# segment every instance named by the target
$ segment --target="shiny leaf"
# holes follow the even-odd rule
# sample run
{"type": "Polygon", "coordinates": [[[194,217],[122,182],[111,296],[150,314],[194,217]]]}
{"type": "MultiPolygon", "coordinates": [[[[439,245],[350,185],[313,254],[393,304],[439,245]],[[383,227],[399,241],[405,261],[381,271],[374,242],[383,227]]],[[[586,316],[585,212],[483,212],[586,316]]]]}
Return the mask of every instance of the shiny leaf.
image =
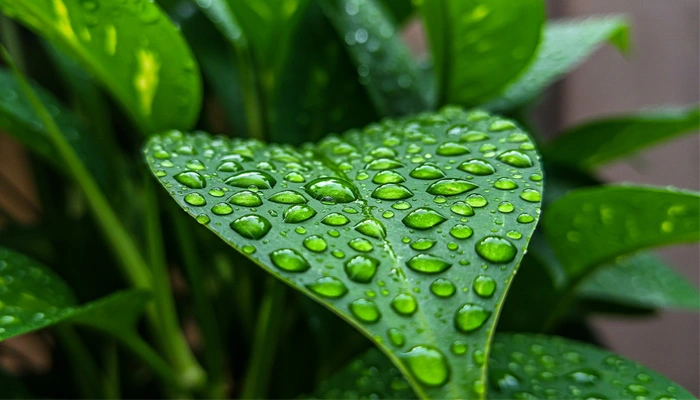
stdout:
{"type": "Polygon", "coordinates": [[[478,353],[486,354],[501,303],[537,221],[542,187],[538,158],[528,136],[510,121],[481,112],[448,108],[437,114],[424,114],[401,120],[389,120],[338,136],[330,136],[316,146],[308,145],[300,149],[248,141],[214,138],[205,134],[188,135],[175,131],[154,137],[143,150],[149,166],[178,204],[197,220],[270,273],[323,304],[372,339],[410,379],[413,387],[423,397],[480,397],[484,367],[478,353]]]}

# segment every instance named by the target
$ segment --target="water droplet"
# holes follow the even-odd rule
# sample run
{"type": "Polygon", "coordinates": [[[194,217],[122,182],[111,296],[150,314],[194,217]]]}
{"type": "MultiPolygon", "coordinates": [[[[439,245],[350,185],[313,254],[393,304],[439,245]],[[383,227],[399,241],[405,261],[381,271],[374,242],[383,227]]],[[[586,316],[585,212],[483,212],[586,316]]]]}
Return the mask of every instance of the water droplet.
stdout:
{"type": "Polygon", "coordinates": [[[400,168],[404,166],[403,164],[395,160],[387,158],[380,158],[375,160],[374,160],[367,164],[365,168],[367,170],[384,170],[400,168]]]}
{"type": "Polygon", "coordinates": [[[381,314],[377,306],[370,300],[361,298],[354,301],[350,305],[350,310],[353,315],[362,322],[367,323],[373,323],[377,322],[381,318],[381,314]]]}
{"type": "Polygon", "coordinates": [[[468,196],[466,200],[467,204],[468,204],[472,207],[477,208],[485,207],[488,203],[487,199],[483,196],[479,194],[473,194],[469,196],[468,196]]]}
{"type": "Polygon", "coordinates": [[[384,239],[386,236],[386,230],[384,226],[381,222],[377,220],[372,218],[368,218],[355,225],[354,229],[359,232],[365,235],[375,238],[380,239],[384,239]]]}
{"type": "Polygon", "coordinates": [[[517,150],[510,150],[502,153],[498,156],[498,160],[504,163],[512,166],[518,168],[525,168],[532,167],[533,163],[529,156],[526,154],[517,150]]]}
{"type": "Polygon", "coordinates": [[[412,249],[419,251],[423,251],[427,250],[431,248],[436,244],[436,240],[428,239],[418,239],[410,245],[412,249]]]}
{"type": "Polygon", "coordinates": [[[424,207],[422,207],[413,211],[401,220],[407,227],[415,229],[424,230],[431,228],[440,224],[447,220],[447,219],[436,211],[432,209],[424,207]]]}
{"type": "Polygon", "coordinates": [[[450,209],[453,212],[459,215],[466,216],[471,216],[475,214],[471,206],[462,201],[458,201],[453,204],[450,209]]]}
{"type": "Polygon", "coordinates": [[[298,252],[295,249],[281,249],[273,251],[270,255],[271,260],[276,267],[288,272],[303,272],[309,269],[310,266],[304,257],[298,252]]]}
{"type": "Polygon", "coordinates": [[[374,177],[372,181],[377,184],[398,183],[405,182],[405,178],[401,175],[393,171],[389,170],[384,170],[386,171],[381,171],[377,173],[374,177]]]}
{"type": "Polygon", "coordinates": [[[541,196],[539,192],[533,189],[524,189],[520,195],[520,198],[526,201],[531,202],[538,202],[541,200],[541,196]]]}
{"type": "Polygon", "coordinates": [[[498,206],[498,211],[502,212],[503,213],[509,213],[513,212],[515,207],[514,206],[513,204],[507,201],[503,201],[505,202],[501,202],[498,206]]]}
{"type": "Polygon", "coordinates": [[[224,181],[225,184],[236,187],[247,188],[254,186],[260,189],[270,189],[274,187],[277,181],[268,173],[263,171],[244,171],[236,173],[224,181]]]}
{"type": "Polygon", "coordinates": [[[517,231],[512,230],[507,232],[506,236],[512,239],[513,239],[517,240],[522,238],[522,234],[521,233],[517,231]]]}
{"type": "Polygon", "coordinates": [[[323,200],[327,198],[331,199],[336,203],[346,203],[354,201],[359,197],[357,190],[352,184],[344,180],[336,178],[320,178],[310,182],[304,186],[304,190],[313,198],[317,200],[323,200]]]}
{"type": "Polygon", "coordinates": [[[482,297],[487,298],[492,296],[496,288],[496,283],[494,279],[488,276],[484,275],[479,275],[474,279],[472,287],[476,294],[482,297]]]}
{"type": "Polygon", "coordinates": [[[453,227],[450,231],[450,235],[458,239],[465,239],[471,237],[473,234],[473,230],[469,227],[465,225],[459,224],[453,227]]]}
{"type": "Polygon", "coordinates": [[[516,127],[514,123],[510,121],[502,119],[500,119],[491,123],[489,127],[489,130],[493,132],[499,132],[507,130],[516,129],[516,127]]]}
{"type": "Polygon", "coordinates": [[[390,342],[396,347],[402,347],[405,343],[405,337],[402,332],[398,329],[394,328],[391,328],[387,330],[387,335],[389,339],[390,342]]]}
{"type": "Polygon", "coordinates": [[[430,289],[432,293],[439,297],[443,297],[444,298],[452,296],[456,292],[456,288],[454,284],[450,280],[442,278],[439,278],[431,283],[430,289]]]}
{"type": "Polygon", "coordinates": [[[271,228],[270,222],[266,219],[260,216],[254,214],[250,214],[241,217],[231,222],[230,227],[243,237],[251,239],[260,239],[266,235],[271,228]]]}
{"type": "Polygon", "coordinates": [[[489,137],[486,133],[477,131],[471,131],[464,134],[460,137],[460,141],[463,142],[475,142],[484,141],[489,139],[489,137]]]}
{"type": "Polygon", "coordinates": [[[524,214],[520,214],[517,218],[517,222],[524,224],[526,224],[530,223],[534,221],[534,217],[526,213],[522,213],[524,214]]]}
{"type": "Polygon", "coordinates": [[[198,173],[193,171],[185,171],[187,172],[182,172],[175,175],[174,178],[179,183],[192,189],[202,189],[206,187],[206,181],[204,177],[198,173]]]}
{"type": "Polygon", "coordinates": [[[450,372],[449,365],[445,356],[437,349],[430,346],[419,345],[414,347],[408,352],[402,355],[402,359],[413,376],[422,384],[429,387],[436,387],[443,386],[448,380],[450,376],[450,372]]]}
{"type": "Polygon", "coordinates": [[[486,161],[479,159],[473,159],[464,162],[456,168],[460,170],[474,175],[481,176],[490,175],[495,173],[495,169],[491,164],[486,161]]]}
{"type": "Polygon", "coordinates": [[[573,381],[579,384],[588,385],[593,385],[600,379],[600,375],[596,371],[592,369],[581,369],[572,372],[568,374],[568,378],[573,381]]]}
{"type": "Polygon", "coordinates": [[[373,191],[371,195],[374,198],[384,200],[401,200],[409,198],[413,196],[413,193],[407,188],[401,185],[397,184],[385,184],[380,186],[373,191]]]}
{"type": "Polygon", "coordinates": [[[474,189],[478,187],[478,186],[468,181],[461,179],[443,179],[432,184],[427,188],[427,192],[434,195],[442,195],[449,196],[458,195],[474,189]]]}
{"type": "Polygon", "coordinates": [[[645,396],[649,394],[648,390],[642,385],[633,383],[626,386],[626,391],[635,396],[645,396]]]}
{"type": "Polygon", "coordinates": [[[453,142],[445,142],[439,146],[436,150],[436,154],[442,156],[457,156],[469,153],[469,149],[464,145],[459,143],[453,142]]]}
{"type": "Polygon", "coordinates": [[[244,168],[239,163],[232,161],[223,161],[225,162],[220,163],[218,167],[217,168],[218,171],[225,172],[235,172],[242,171],[244,168]]]}
{"type": "Polygon", "coordinates": [[[335,257],[339,259],[341,259],[345,257],[345,253],[341,250],[336,249],[336,250],[331,251],[331,254],[335,257]]]}
{"type": "Polygon", "coordinates": [[[313,236],[306,237],[303,242],[304,247],[311,251],[316,252],[323,252],[327,247],[327,243],[322,237],[315,235],[311,235],[313,236]]]}
{"type": "Polygon", "coordinates": [[[428,254],[420,254],[413,257],[406,262],[407,266],[414,271],[431,274],[440,273],[450,268],[452,264],[436,256],[428,254]]]}
{"type": "Polygon", "coordinates": [[[262,205],[262,200],[259,195],[251,191],[246,190],[237,193],[231,196],[228,201],[229,203],[241,206],[250,207],[256,207],[262,205]]]}
{"type": "Polygon", "coordinates": [[[227,215],[232,213],[233,209],[229,204],[225,203],[219,203],[215,205],[214,205],[211,210],[213,214],[220,215],[227,215]]]}
{"type": "Polygon", "coordinates": [[[476,243],[475,248],[477,254],[486,260],[495,263],[507,263],[513,260],[517,253],[516,247],[508,240],[499,236],[487,236],[476,243]]]}
{"type": "Polygon", "coordinates": [[[330,298],[339,298],[343,296],[348,292],[347,288],[344,283],[340,280],[334,277],[328,277],[321,278],[305,286],[309,289],[309,290],[318,295],[323,297],[330,298]]]}
{"type": "Polygon", "coordinates": [[[370,282],[375,274],[380,263],[379,261],[371,257],[363,255],[359,255],[352,258],[345,263],[345,271],[349,278],[355,282],[366,283],[370,282]]]}
{"type": "Polygon", "coordinates": [[[220,188],[216,187],[218,188],[213,188],[208,192],[210,196],[217,197],[222,197],[224,196],[226,192],[221,188],[220,188]]]}
{"type": "Polygon", "coordinates": [[[297,172],[290,172],[284,176],[284,179],[289,182],[296,183],[301,183],[305,182],[305,178],[304,177],[301,173],[297,172]]]}
{"type": "Polygon", "coordinates": [[[467,343],[464,342],[459,340],[455,340],[451,345],[451,351],[456,355],[463,355],[468,351],[468,347],[467,343]]]}
{"type": "Polygon", "coordinates": [[[299,204],[290,207],[284,212],[283,217],[284,222],[289,223],[297,223],[305,221],[311,218],[318,213],[311,207],[307,205],[303,204],[299,204]]]}
{"type": "Polygon", "coordinates": [[[295,191],[290,190],[286,190],[272,195],[267,199],[275,203],[288,204],[302,204],[307,203],[307,199],[299,193],[295,191]]]}
{"type": "Polygon", "coordinates": [[[202,161],[195,159],[187,161],[186,166],[188,169],[196,171],[202,170],[206,169],[206,167],[202,162],[202,161]]]}
{"type": "Polygon", "coordinates": [[[361,181],[368,179],[370,175],[365,171],[359,171],[356,175],[356,180],[361,181]]]}
{"type": "Polygon", "coordinates": [[[393,208],[397,210],[405,210],[410,208],[411,206],[408,202],[402,201],[400,201],[393,204],[392,207],[393,208]]]}
{"type": "Polygon", "coordinates": [[[246,245],[242,247],[244,254],[252,254],[256,252],[256,248],[254,246],[250,245],[246,245]]]}
{"type": "Polygon", "coordinates": [[[464,333],[468,333],[478,329],[482,326],[490,316],[491,312],[479,305],[471,303],[466,303],[459,309],[455,315],[454,320],[455,327],[460,331],[464,333]]]}
{"type": "Polygon", "coordinates": [[[539,182],[543,180],[543,176],[540,174],[534,174],[530,175],[530,180],[534,182],[539,182]]]}
{"type": "Polygon", "coordinates": [[[444,172],[437,166],[431,163],[425,163],[417,167],[412,170],[409,175],[414,178],[418,179],[427,180],[432,180],[442,178],[446,176],[444,172]]]}
{"type": "Polygon", "coordinates": [[[203,225],[204,225],[208,224],[211,220],[209,216],[205,214],[199,214],[201,215],[197,215],[196,218],[197,222],[203,225]]]}
{"type": "Polygon", "coordinates": [[[409,316],[413,314],[417,311],[418,304],[414,296],[410,294],[403,293],[396,296],[391,302],[391,306],[399,315],[409,316]]]}
{"type": "Polygon", "coordinates": [[[496,182],[492,185],[496,188],[502,190],[510,190],[515,189],[519,186],[514,181],[508,178],[502,177],[495,181],[496,182]]]}
{"type": "Polygon", "coordinates": [[[193,206],[202,206],[206,204],[206,200],[205,199],[201,194],[197,193],[188,193],[184,198],[185,202],[193,206]]]}
{"type": "Polygon", "coordinates": [[[321,222],[326,225],[333,226],[342,226],[350,222],[350,221],[345,215],[338,213],[331,213],[324,217],[321,222]]]}
{"type": "Polygon", "coordinates": [[[369,252],[373,250],[373,245],[367,240],[363,238],[355,238],[348,242],[348,245],[353,249],[360,252],[369,252]]]}

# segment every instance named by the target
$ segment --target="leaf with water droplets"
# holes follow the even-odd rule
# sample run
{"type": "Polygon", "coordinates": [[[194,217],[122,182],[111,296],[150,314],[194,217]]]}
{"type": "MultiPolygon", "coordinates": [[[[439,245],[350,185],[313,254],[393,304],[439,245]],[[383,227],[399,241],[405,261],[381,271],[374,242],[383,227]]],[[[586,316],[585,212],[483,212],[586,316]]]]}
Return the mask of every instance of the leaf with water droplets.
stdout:
{"type": "Polygon", "coordinates": [[[328,17],[345,43],[348,51],[356,66],[360,82],[364,85],[380,115],[385,116],[398,116],[423,111],[430,108],[430,84],[425,79],[415,59],[397,33],[397,27],[382,4],[376,0],[322,0],[320,3],[328,17]]]}
{"type": "Polygon", "coordinates": [[[146,293],[139,291],[122,292],[82,305],[78,305],[70,288],[53,272],[39,263],[11,250],[0,248],[0,341],[9,338],[64,322],[86,325],[108,332],[118,334],[132,334],[136,318],[141,314],[149,297],[146,293]]]}
{"type": "Polygon", "coordinates": [[[607,41],[623,51],[627,50],[629,29],[626,19],[619,17],[607,16],[549,22],[544,28],[540,45],[532,63],[523,71],[517,79],[505,88],[501,95],[487,103],[485,107],[491,110],[502,112],[521,107],[532,101],[550,85],[582,62],[599,47],[607,41]]]}
{"type": "Polygon", "coordinates": [[[544,22],[544,3],[540,0],[530,0],[514,2],[506,0],[479,2],[456,0],[425,0],[421,9],[431,48],[438,83],[439,101],[444,104],[452,103],[466,105],[480,104],[484,100],[499,93],[507,83],[517,76],[530,61],[539,42],[542,26],[544,22]]]}
{"type": "Polygon", "coordinates": [[[36,0],[28,1],[0,0],[0,10],[47,39],[78,61],[102,83],[122,105],[131,117],[146,131],[150,132],[173,128],[190,128],[198,117],[201,104],[201,85],[198,67],[188,46],[176,28],[155,3],[145,0],[125,2],[108,2],[93,0],[36,0]]]}
{"type": "Polygon", "coordinates": [[[633,114],[612,117],[587,122],[583,125],[574,127],[564,132],[546,147],[547,159],[585,169],[591,169],[600,165],[628,155],[653,144],[685,134],[697,132],[700,128],[700,109],[696,106],[684,108],[674,108],[644,111],[633,114]]]}
{"type": "Polygon", "coordinates": [[[275,276],[318,301],[353,325],[387,352],[421,397],[480,397],[486,365],[483,360],[507,289],[538,219],[542,181],[529,178],[541,175],[539,160],[527,135],[513,122],[478,111],[447,108],[440,112],[423,114],[399,120],[387,120],[297,149],[237,139],[214,138],[203,133],[188,135],[175,131],[153,137],[143,152],[156,177],[183,209],[227,242],[275,276]],[[492,173],[478,176],[456,167],[475,158],[491,164],[492,173]],[[479,144],[462,140],[465,133],[490,132],[479,144]],[[531,162],[524,164],[497,156],[516,151],[531,162]],[[518,187],[506,190],[493,186],[501,178],[511,179],[518,187]],[[428,166],[440,174],[411,176],[418,166],[428,166]],[[218,166],[233,159],[241,166],[224,172],[218,166]],[[217,213],[215,208],[224,201],[234,209],[229,213],[217,213]],[[243,193],[256,200],[254,205],[234,201],[243,193]],[[459,142],[464,151],[443,151],[459,142]],[[168,160],[157,157],[162,151],[172,155],[168,160]],[[507,141],[515,133],[525,140],[507,141]],[[295,180],[285,178],[294,171],[295,180]]]}
{"type": "Polygon", "coordinates": [[[674,243],[694,242],[700,240],[700,193],[661,188],[626,186],[622,185],[573,190],[549,206],[543,224],[547,238],[570,278],[578,277],[607,262],[618,256],[631,253],[644,248],[674,243]]]}

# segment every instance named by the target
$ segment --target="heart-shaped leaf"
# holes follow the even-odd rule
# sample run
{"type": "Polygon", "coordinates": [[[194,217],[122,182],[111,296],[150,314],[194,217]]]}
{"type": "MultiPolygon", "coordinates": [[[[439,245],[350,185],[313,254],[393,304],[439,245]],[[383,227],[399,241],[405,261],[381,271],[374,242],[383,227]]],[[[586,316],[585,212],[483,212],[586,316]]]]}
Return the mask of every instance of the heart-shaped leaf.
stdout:
{"type": "Polygon", "coordinates": [[[175,131],[151,138],[144,151],[148,164],[172,197],[192,216],[273,275],[327,306],[378,344],[410,380],[421,397],[483,397],[485,390],[485,359],[501,303],[534,228],[539,213],[542,179],[538,157],[528,136],[513,123],[478,110],[468,112],[449,107],[438,114],[425,114],[406,119],[385,121],[299,149],[256,142],[212,137],[202,133],[188,135],[175,131]]]}

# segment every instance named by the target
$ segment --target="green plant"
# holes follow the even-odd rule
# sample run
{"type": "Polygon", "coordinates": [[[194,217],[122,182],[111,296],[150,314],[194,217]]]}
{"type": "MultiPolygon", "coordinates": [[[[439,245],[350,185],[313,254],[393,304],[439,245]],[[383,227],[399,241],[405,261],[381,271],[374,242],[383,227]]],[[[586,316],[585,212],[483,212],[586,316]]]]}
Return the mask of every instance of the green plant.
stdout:
{"type": "Polygon", "coordinates": [[[550,335],[598,343],[585,322],[595,312],[642,314],[661,308],[699,309],[698,290],[645,249],[699,240],[700,195],[678,189],[604,184],[593,175],[597,167],[660,141],[698,130],[698,106],[655,110],[590,122],[546,142],[529,116],[539,94],[606,41],[626,50],[628,29],[625,19],[613,16],[545,23],[543,1],[377,0],[161,0],[0,0],[5,69],[0,69],[0,128],[28,148],[39,200],[39,223],[25,226],[4,209],[0,253],[0,340],[51,327],[41,350],[54,361],[50,372],[0,373],[0,397],[79,397],[331,398],[692,398],[687,391],[656,373],[592,345],[550,335]],[[417,59],[399,38],[400,27],[413,15],[421,16],[429,40],[432,62],[417,59]]]}

